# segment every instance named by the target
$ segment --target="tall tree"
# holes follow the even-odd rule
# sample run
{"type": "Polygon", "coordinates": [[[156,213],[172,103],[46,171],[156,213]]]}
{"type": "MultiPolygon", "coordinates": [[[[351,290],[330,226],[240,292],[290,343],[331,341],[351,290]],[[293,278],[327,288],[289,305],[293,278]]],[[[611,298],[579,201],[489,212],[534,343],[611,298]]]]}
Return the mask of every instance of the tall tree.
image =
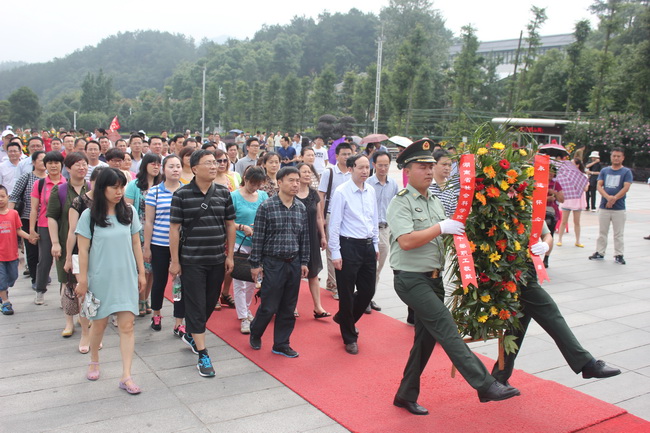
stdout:
{"type": "Polygon", "coordinates": [[[567,49],[567,55],[570,66],[567,87],[566,112],[568,113],[572,108],[572,100],[574,97],[579,86],[579,82],[582,75],[579,70],[581,57],[588,37],[591,30],[590,25],[588,20],[583,20],[576,23],[574,33],[575,40],[567,49]]]}
{"type": "Polygon", "coordinates": [[[311,101],[311,106],[316,116],[318,117],[324,114],[335,114],[336,100],[335,86],[337,82],[337,78],[334,69],[333,65],[328,65],[316,78],[314,81],[313,90],[311,101]]]}
{"type": "Polygon", "coordinates": [[[528,45],[524,57],[524,63],[523,68],[519,77],[515,101],[515,107],[517,104],[519,97],[527,86],[527,74],[534,62],[537,56],[537,51],[541,44],[541,38],[539,32],[539,30],[546,20],[546,9],[535,6],[532,6],[530,12],[534,15],[527,25],[527,36],[525,39],[528,45]]]}
{"type": "Polygon", "coordinates": [[[281,116],[281,125],[283,130],[297,132],[300,115],[297,108],[296,101],[300,96],[300,82],[295,73],[289,73],[283,82],[280,90],[281,98],[281,106],[280,110],[281,116]]]}
{"type": "Polygon", "coordinates": [[[477,53],[479,45],[478,39],[475,34],[475,30],[470,24],[462,27],[461,32],[462,48],[460,53],[454,62],[453,74],[454,84],[454,90],[452,94],[452,99],[454,108],[458,113],[464,109],[473,107],[476,100],[475,94],[481,83],[482,74],[481,67],[482,59],[477,53]]]}
{"type": "Polygon", "coordinates": [[[16,90],[7,98],[10,106],[10,120],[13,124],[24,127],[30,127],[37,126],[37,123],[42,112],[38,97],[34,91],[28,87],[24,86],[16,90]]]}

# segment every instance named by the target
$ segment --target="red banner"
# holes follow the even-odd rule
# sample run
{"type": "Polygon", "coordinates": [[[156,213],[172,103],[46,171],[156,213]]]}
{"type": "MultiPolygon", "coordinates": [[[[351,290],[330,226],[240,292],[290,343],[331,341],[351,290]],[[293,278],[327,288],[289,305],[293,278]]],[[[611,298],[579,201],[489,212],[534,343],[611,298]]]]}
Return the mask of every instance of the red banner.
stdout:
{"type": "Polygon", "coordinates": [[[115,116],[111,123],[109,127],[110,130],[116,131],[120,129],[120,125],[117,116],[115,116]]]}
{"type": "MultiPolygon", "coordinates": [[[[532,205],[532,222],[531,235],[529,241],[529,248],[540,240],[543,224],[545,219],[549,176],[549,171],[550,159],[548,155],[536,155],[534,165],[535,170],[534,175],[534,185],[532,205]]],[[[538,279],[540,284],[546,281],[550,281],[544,265],[542,257],[530,253],[534,264],[538,279]]]]}
{"type": "MultiPolygon", "coordinates": [[[[455,213],[452,219],[456,220],[465,224],[470,213],[474,195],[475,183],[475,155],[471,154],[465,154],[461,156],[459,163],[460,189],[459,198],[455,213]]],[[[470,244],[465,234],[461,235],[454,235],[454,243],[457,254],[463,289],[471,284],[478,287],[474,263],[470,244]]]]}

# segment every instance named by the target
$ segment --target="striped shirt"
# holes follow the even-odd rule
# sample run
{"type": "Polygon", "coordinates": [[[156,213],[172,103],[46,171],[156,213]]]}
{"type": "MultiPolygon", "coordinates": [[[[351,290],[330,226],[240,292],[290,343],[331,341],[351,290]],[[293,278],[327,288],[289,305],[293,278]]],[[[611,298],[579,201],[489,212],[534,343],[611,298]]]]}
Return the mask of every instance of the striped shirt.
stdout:
{"type": "Polygon", "coordinates": [[[453,175],[441,189],[434,179],[428,190],[441,201],[445,210],[445,214],[447,218],[451,218],[454,215],[457,205],[460,188],[459,177],[453,175]]]}
{"type": "MultiPolygon", "coordinates": [[[[226,229],[225,228],[226,220],[235,220],[236,216],[230,193],[226,187],[218,184],[213,184],[216,189],[208,205],[207,209],[195,225],[180,251],[180,258],[181,264],[198,265],[215,265],[223,263],[225,259],[226,229]]],[[[206,195],[197,187],[194,178],[189,184],[185,185],[174,192],[171,203],[170,212],[170,223],[186,227],[190,225],[199,211],[206,195]]],[[[183,231],[181,227],[181,237],[183,231]]]]}
{"type": "Polygon", "coordinates": [[[173,193],[164,187],[164,183],[160,183],[149,190],[145,200],[145,204],[155,209],[155,215],[153,225],[153,231],[151,243],[158,246],[169,247],[170,211],[173,193]]]}

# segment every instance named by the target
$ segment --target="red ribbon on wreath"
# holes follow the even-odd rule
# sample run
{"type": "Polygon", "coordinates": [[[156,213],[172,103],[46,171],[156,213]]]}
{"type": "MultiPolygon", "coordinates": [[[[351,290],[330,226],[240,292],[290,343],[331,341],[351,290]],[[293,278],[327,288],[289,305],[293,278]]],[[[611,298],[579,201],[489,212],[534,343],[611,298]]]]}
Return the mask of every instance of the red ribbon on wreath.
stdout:
{"type": "MultiPolygon", "coordinates": [[[[458,202],[454,216],[451,218],[465,224],[470,213],[474,196],[475,184],[475,155],[471,154],[465,154],[461,156],[459,163],[460,190],[458,202]]],[[[478,283],[470,244],[465,234],[461,235],[454,235],[454,243],[458,259],[459,266],[462,284],[463,287],[467,287],[471,284],[478,288],[478,283]]]]}
{"type": "MultiPolygon", "coordinates": [[[[550,159],[548,155],[536,155],[534,163],[534,185],[532,205],[532,223],[531,234],[529,240],[529,248],[540,240],[543,224],[545,219],[549,176],[549,171],[550,159]]],[[[545,281],[550,281],[541,257],[531,253],[531,255],[540,285],[545,281]]]]}

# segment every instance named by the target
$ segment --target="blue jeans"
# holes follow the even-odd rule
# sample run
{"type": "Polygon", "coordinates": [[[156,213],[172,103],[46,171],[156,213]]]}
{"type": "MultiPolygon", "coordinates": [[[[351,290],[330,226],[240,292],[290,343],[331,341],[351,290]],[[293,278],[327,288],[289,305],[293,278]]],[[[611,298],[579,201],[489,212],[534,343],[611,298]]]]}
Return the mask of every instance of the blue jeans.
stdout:
{"type": "Polygon", "coordinates": [[[18,259],[11,261],[4,261],[0,262],[0,291],[6,291],[10,286],[12,288],[18,277],[18,259]]]}

